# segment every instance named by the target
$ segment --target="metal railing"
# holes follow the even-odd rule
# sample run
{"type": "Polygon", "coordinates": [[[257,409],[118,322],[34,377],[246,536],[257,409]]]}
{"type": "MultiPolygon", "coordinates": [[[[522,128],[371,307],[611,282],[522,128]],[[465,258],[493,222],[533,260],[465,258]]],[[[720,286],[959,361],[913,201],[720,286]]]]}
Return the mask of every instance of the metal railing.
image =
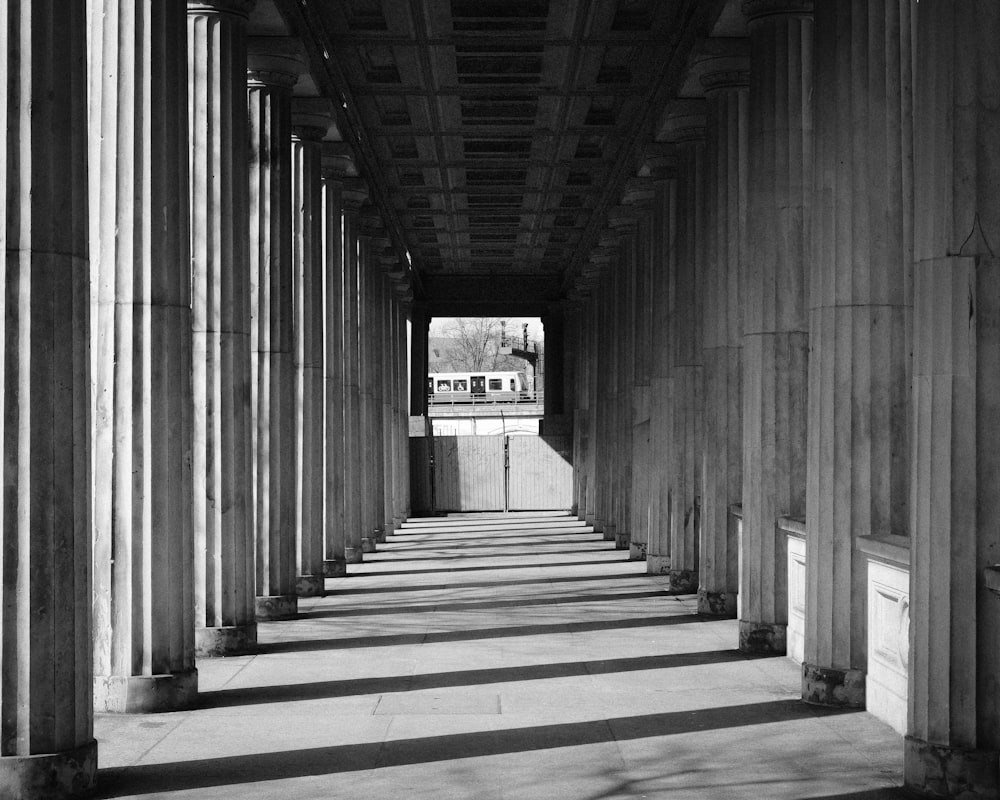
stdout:
{"type": "Polygon", "coordinates": [[[515,405],[535,405],[544,403],[544,391],[524,391],[522,392],[497,392],[479,393],[457,392],[438,393],[428,395],[428,407],[499,407],[515,405]]]}

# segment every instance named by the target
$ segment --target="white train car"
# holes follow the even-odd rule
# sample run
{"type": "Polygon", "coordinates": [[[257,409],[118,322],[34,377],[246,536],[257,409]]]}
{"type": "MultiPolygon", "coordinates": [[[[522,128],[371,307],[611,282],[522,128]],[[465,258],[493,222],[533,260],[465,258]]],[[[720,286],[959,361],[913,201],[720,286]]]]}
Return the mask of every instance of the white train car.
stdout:
{"type": "Polygon", "coordinates": [[[516,401],[526,399],[531,395],[527,378],[524,372],[507,371],[509,372],[463,372],[435,373],[428,376],[428,394],[432,401],[454,402],[484,400],[491,402],[516,401]]]}

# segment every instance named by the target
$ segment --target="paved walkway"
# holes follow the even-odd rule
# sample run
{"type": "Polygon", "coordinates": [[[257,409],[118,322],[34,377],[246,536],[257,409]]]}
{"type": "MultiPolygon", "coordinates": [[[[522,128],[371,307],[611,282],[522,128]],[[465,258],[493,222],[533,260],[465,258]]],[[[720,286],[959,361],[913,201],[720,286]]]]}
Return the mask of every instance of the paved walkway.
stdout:
{"type": "Polygon", "coordinates": [[[100,715],[96,724],[102,770],[99,797],[394,800],[553,800],[781,798],[889,800],[900,782],[902,742],[893,731],[864,712],[838,713],[809,707],[798,701],[798,669],[786,658],[749,659],[734,651],[736,623],[695,616],[692,598],[665,595],[663,583],[572,518],[511,516],[411,523],[345,579],[327,581],[328,597],[302,601],[300,620],[260,624],[260,655],[199,662],[203,707],[189,712],[138,716],[100,715]]]}

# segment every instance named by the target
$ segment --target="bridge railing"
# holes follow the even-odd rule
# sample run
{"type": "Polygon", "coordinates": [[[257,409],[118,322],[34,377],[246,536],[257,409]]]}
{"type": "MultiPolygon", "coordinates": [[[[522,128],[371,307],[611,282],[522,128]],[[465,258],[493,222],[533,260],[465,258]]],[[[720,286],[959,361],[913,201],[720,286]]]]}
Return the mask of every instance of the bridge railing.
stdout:
{"type": "Polygon", "coordinates": [[[523,392],[492,392],[480,394],[476,393],[458,392],[437,393],[428,395],[428,407],[498,407],[514,405],[531,405],[544,404],[544,391],[525,391],[523,392]]]}

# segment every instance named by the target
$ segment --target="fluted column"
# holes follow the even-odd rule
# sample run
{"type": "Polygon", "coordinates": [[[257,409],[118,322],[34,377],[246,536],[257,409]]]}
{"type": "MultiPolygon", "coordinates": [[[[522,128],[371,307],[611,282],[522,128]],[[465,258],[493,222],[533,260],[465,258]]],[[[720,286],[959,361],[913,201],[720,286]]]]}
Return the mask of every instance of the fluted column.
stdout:
{"type": "Polygon", "coordinates": [[[382,467],[380,404],[377,396],[380,307],[378,300],[377,278],[379,273],[374,242],[381,226],[377,210],[367,202],[361,209],[358,242],[359,300],[358,330],[359,334],[359,380],[361,411],[361,440],[364,444],[361,466],[362,472],[361,495],[361,531],[363,552],[376,552],[381,523],[381,495],[380,490],[382,467]]]}
{"type": "Polygon", "coordinates": [[[0,556],[3,600],[0,620],[0,793],[14,800],[70,797],[92,788],[97,766],[97,744],[93,736],[93,695],[91,623],[91,487],[89,326],[90,296],[87,250],[87,74],[85,5],[39,0],[0,4],[0,63],[3,67],[5,124],[0,130],[0,208],[4,221],[0,236],[4,254],[4,378],[2,430],[4,465],[3,541],[0,556]]]}
{"type": "Polygon", "coordinates": [[[345,400],[344,422],[345,438],[345,563],[359,563],[363,560],[362,545],[362,519],[363,499],[362,495],[365,443],[362,436],[359,347],[359,260],[358,255],[359,209],[367,194],[357,181],[352,181],[341,190],[344,256],[342,262],[344,272],[343,287],[344,326],[343,345],[345,400]]]}
{"type": "Polygon", "coordinates": [[[410,387],[409,414],[413,416],[426,416],[427,410],[428,340],[430,319],[425,303],[413,302],[410,313],[411,327],[410,387]]]}
{"type": "Polygon", "coordinates": [[[651,293],[650,216],[654,194],[652,182],[647,179],[633,179],[623,201],[635,214],[636,225],[633,243],[631,285],[631,358],[632,362],[631,409],[631,470],[632,480],[629,560],[644,560],[648,549],[651,487],[654,475],[654,465],[651,459],[650,428],[650,393],[653,338],[651,293]]]}
{"type": "Polygon", "coordinates": [[[251,441],[250,283],[248,215],[246,49],[246,18],[254,0],[215,0],[188,3],[188,91],[190,138],[194,421],[193,490],[195,569],[196,645],[199,655],[229,655],[253,651],[256,641],[251,441]]]}
{"type": "Polygon", "coordinates": [[[396,366],[396,302],[391,284],[391,275],[398,267],[398,257],[387,235],[378,239],[378,255],[381,310],[381,349],[379,354],[382,446],[382,540],[393,533],[398,523],[396,512],[397,473],[396,464],[396,366]]]}
{"type": "Polygon", "coordinates": [[[324,298],[323,319],[325,343],[324,349],[325,425],[324,435],[325,459],[324,463],[325,491],[324,576],[341,577],[346,575],[345,547],[346,481],[345,374],[344,325],[345,314],[344,297],[344,248],[341,234],[342,220],[342,188],[348,164],[346,157],[327,151],[322,156],[323,227],[324,298]]]}
{"type": "Polygon", "coordinates": [[[313,107],[311,100],[293,101],[292,132],[292,254],[294,267],[295,359],[295,481],[296,489],[295,532],[297,571],[296,594],[300,597],[322,596],[324,588],[325,432],[324,409],[324,275],[321,142],[331,122],[330,116],[313,107]]]}
{"type": "Polygon", "coordinates": [[[646,561],[648,574],[667,574],[670,568],[670,475],[669,462],[672,446],[673,399],[671,373],[673,280],[676,273],[679,188],[678,160],[675,146],[658,144],[647,154],[655,193],[652,206],[651,229],[652,273],[650,297],[654,343],[651,349],[650,406],[650,454],[656,468],[651,476],[650,497],[650,524],[646,561]]]}
{"type": "Polygon", "coordinates": [[[747,264],[747,123],[749,88],[749,61],[743,51],[748,50],[742,42],[729,53],[714,54],[700,63],[707,102],[706,150],[706,250],[704,287],[703,330],[705,445],[701,497],[701,555],[698,596],[698,613],[735,617],[738,586],[738,542],[729,507],[742,501],[742,353],[743,317],[741,275],[747,264]]]}
{"type": "Polygon", "coordinates": [[[98,711],[141,712],[172,710],[189,706],[198,695],[194,642],[194,562],[191,471],[192,433],[190,246],[189,236],[186,2],[179,0],[148,2],[95,0],[92,19],[91,212],[93,289],[97,295],[94,348],[94,678],[95,706],[98,711]],[[146,30],[148,35],[121,40],[121,30],[146,30]]]}
{"type": "Polygon", "coordinates": [[[749,260],[744,289],[743,539],[742,543],[740,649],[784,654],[786,647],[787,608],[786,542],[775,526],[781,516],[805,516],[806,396],[808,350],[807,289],[812,163],[812,0],[744,0],[743,11],[748,16],[751,44],[751,70],[749,124],[748,221],[749,260]]]}
{"type": "Polygon", "coordinates": [[[1000,152],[1000,91],[995,77],[1000,71],[1000,6],[985,0],[961,3],[927,0],[919,3],[914,116],[914,257],[913,370],[914,436],[912,477],[909,708],[904,770],[906,786],[932,797],[995,798],[1000,794],[1000,691],[1000,600],[995,596],[1000,548],[1000,494],[997,490],[1000,452],[996,445],[1000,375],[1000,152]]]}
{"type": "Polygon", "coordinates": [[[250,269],[251,291],[252,410],[253,424],[252,447],[256,543],[256,615],[259,620],[287,619],[297,614],[296,577],[296,508],[297,494],[295,462],[296,373],[294,359],[292,224],[291,197],[291,91],[302,63],[291,54],[267,54],[266,45],[252,40],[248,64],[250,269]]]}
{"type": "Polygon", "coordinates": [[[702,334],[704,211],[705,112],[704,101],[686,100],[677,103],[668,118],[668,138],[677,148],[680,193],[675,242],[677,251],[671,296],[670,375],[673,420],[670,450],[667,455],[670,513],[670,591],[693,594],[698,589],[701,473],[703,468],[703,363],[702,334]]]}
{"type": "Polygon", "coordinates": [[[913,0],[844,0],[817,4],[815,15],[815,85],[825,87],[816,97],[815,186],[810,321],[807,493],[807,556],[805,658],[801,691],[806,701],[838,705],[864,706],[867,659],[866,556],[855,547],[858,536],[904,535],[908,532],[909,381],[912,235],[911,20],[913,0]]]}

